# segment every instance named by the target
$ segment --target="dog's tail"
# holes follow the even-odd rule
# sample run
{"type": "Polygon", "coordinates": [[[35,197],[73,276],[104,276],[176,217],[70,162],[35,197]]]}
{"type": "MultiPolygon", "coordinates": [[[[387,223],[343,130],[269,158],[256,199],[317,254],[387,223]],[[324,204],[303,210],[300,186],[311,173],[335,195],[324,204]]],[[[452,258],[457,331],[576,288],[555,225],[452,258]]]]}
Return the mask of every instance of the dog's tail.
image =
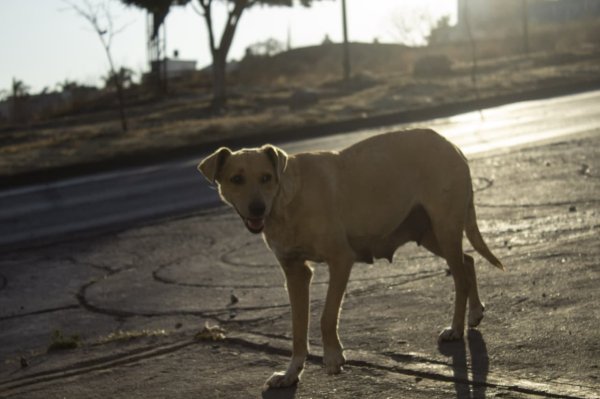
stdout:
{"type": "Polygon", "coordinates": [[[472,194],[469,202],[465,227],[466,236],[476,251],[492,264],[502,270],[506,270],[503,265],[490,250],[482,237],[477,224],[476,215],[472,194]]]}

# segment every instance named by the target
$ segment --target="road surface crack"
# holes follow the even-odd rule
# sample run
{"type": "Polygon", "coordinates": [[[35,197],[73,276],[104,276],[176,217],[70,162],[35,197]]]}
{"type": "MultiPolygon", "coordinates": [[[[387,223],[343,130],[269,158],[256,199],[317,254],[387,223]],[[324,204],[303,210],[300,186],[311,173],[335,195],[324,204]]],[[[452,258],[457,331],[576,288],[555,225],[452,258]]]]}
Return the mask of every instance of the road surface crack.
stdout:
{"type": "Polygon", "coordinates": [[[67,310],[77,309],[81,307],[76,304],[72,305],[68,305],[60,307],[51,308],[38,310],[30,312],[24,313],[15,314],[7,316],[0,316],[0,321],[8,320],[26,317],[30,316],[43,314],[67,310]]]}

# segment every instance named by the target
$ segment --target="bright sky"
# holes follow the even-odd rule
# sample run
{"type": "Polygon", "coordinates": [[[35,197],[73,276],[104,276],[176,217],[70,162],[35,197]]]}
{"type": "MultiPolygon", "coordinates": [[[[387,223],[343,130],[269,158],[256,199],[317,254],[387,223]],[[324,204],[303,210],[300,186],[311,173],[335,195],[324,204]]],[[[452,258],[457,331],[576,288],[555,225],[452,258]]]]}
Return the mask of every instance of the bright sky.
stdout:
{"type": "MultiPolygon", "coordinates": [[[[63,0],[0,0],[0,91],[9,89],[13,77],[22,80],[36,93],[46,87],[53,89],[57,83],[68,79],[87,84],[99,84],[101,76],[106,75],[108,64],[98,38],[85,21],[70,10],[63,0]]],[[[286,42],[289,30],[293,48],[321,43],[326,34],[336,43],[342,40],[341,17],[341,0],[315,1],[311,8],[296,7],[256,7],[246,11],[241,20],[228,59],[241,59],[248,45],[271,38],[286,42]]],[[[419,22],[425,20],[434,21],[449,14],[454,22],[456,18],[456,0],[347,0],[349,41],[371,42],[376,38],[381,42],[419,41],[420,32],[425,31],[419,22]],[[406,31],[414,29],[414,36],[407,38],[406,31]]],[[[204,20],[189,6],[173,8],[166,21],[168,54],[172,55],[175,49],[179,50],[179,58],[197,60],[197,67],[203,67],[211,63],[204,20]]],[[[146,29],[146,15],[138,9],[123,7],[118,0],[111,0],[111,4],[116,26],[128,26],[114,39],[113,52],[116,63],[139,72],[147,70],[146,29]]],[[[220,5],[221,13],[215,19],[224,20],[224,9],[220,5]]],[[[81,4],[81,0],[71,0],[72,3],[81,4]]],[[[94,3],[101,0],[89,0],[94,3]]]]}

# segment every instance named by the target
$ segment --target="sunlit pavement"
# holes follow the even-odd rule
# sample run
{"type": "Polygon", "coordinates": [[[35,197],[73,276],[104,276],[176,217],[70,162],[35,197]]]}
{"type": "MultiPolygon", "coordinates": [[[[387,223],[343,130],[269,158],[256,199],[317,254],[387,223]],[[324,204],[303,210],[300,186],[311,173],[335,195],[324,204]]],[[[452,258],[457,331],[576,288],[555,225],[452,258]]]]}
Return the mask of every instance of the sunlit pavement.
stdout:
{"type": "Polygon", "coordinates": [[[540,100],[515,103],[430,121],[392,126],[376,129],[370,129],[340,136],[332,136],[292,143],[282,147],[291,152],[307,151],[315,148],[333,150],[338,149],[378,133],[391,130],[425,126],[435,129],[460,147],[465,154],[470,155],[480,154],[496,150],[505,150],[535,142],[540,142],[599,130],[600,122],[600,90],[584,93],[540,100]]]}
{"type": "MultiPolygon", "coordinates": [[[[0,259],[0,397],[135,398],[242,398],[251,397],[308,398],[444,398],[524,397],[600,398],[600,337],[598,332],[600,269],[600,134],[597,123],[580,131],[544,142],[497,150],[493,145],[474,151],[467,132],[486,126],[500,135],[503,123],[524,122],[530,133],[542,132],[555,115],[565,117],[564,129],[592,120],[580,115],[582,103],[569,115],[556,101],[543,117],[536,116],[544,107],[530,115],[511,112],[504,122],[485,111],[483,122],[477,113],[432,123],[469,152],[476,191],[476,205],[483,236],[508,269],[505,274],[476,257],[481,297],[486,303],[486,316],[478,330],[469,331],[464,341],[437,347],[437,333],[451,321],[453,287],[443,262],[412,244],[397,251],[393,264],[355,265],[342,313],[340,331],[349,364],[340,376],[327,376],[321,367],[319,321],[327,279],[326,268],[316,264],[312,290],[311,354],[302,382],[293,389],[262,392],[262,383],[273,371],[284,370],[291,345],[289,309],[281,272],[259,237],[248,234],[234,213],[221,208],[143,226],[4,254],[0,259]],[[45,353],[55,329],[65,337],[80,334],[80,348],[45,353]],[[227,331],[225,341],[194,341],[194,336],[206,323],[222,325],[227,331]]],[[[344,139],[338,136],[314,142],[325,148],[344,139]]],[[[290,152],[301,145],[290,144],[290,152]]]]}

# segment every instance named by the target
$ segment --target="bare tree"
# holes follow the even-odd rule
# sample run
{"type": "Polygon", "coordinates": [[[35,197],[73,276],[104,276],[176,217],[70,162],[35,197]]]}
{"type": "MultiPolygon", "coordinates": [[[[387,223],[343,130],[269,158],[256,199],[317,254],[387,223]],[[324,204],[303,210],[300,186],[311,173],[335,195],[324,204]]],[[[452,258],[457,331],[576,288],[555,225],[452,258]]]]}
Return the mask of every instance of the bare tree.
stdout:
{"type": "Polygon", "coordinates": [[[124,86],[119,71],[114,62],[111,50],[114,38],[118,34],[124,30],[127,26],[115,27],[114,23],[114,19],[107,1],[102,2],[94,5],[88,0],[82,0],[80,4],[75,3],[68,0],[63,0],[66,5],[78,15],[87,21],[97,35],[105,52],[109,64],[110,72],[109,72],[116,89],[119,113],[122,129],[125,133],[128,129],[128,126],[125,109],[124,86]]]}
{"type": "MultiPolygon", "coordinates": [[[[196,0],[198,7],[193,9],[203,17],[208,32],[209,46],[212,57],[213,91],[212,107],[214,111],[219,112],[225,107],[227,98],[226,91],[226,76],[227,56],[231,47],[235,33],[242,15],[246,9],[256,5],[271,6],[293,6],[296,2],[309,7],[314,0],[196,0]],[[227,12],[224,27],[219,38],[217,37],[213,12],[213,5],[218,2],[225,6],[227,12]]],[[[155,33],[167,15],[171,5],[184,5],[193,0],[121,0],[124,4],[140,7],[157,16],[157,23],[154,27],[155,33]]]]}
{"type": "Polygon", "coordinates": [[[212,10],[213,0],[197,0],[203,10],[199,14],[203,16],[208,31],[209,39],[209,46],[213,60],[212,70],[213,76],[213,100],[212,105],[213,109],[218,110],[224,106],[226,101],[226,58],[233,40],[234,34],[242,14],[246,7],[257,2],[252,0],[239,0],[232,2],[233,4],[226,3],[227,11],[227,17],[224,29],[219,43],[216,42],[214,27],[212,10]]]}
{"type": "Polygon", "coordinates": [[[416,6],[409,10],[396,12],[392,14],[391,21],[393,26],[391,34],[401,43],[408,46],[414,46],[426,44],[427,40],[435,23],[434,19],[429,10],[422,6],[416,6]]]}
{"type": "MultiPolygon", "coordinates": [[[[202,9],[198,12],[203,16],[208,31],[209,39],[209,47],[212,55],[213,63],[212,71],[213,73],[213,109],[220,110],[226,104],[226,61],[229,50],[233,41],[234,35],[242,15],[245,10],[256,5],[279,6],[293,6],[295,0],[222,0],[227,8],[227,15],[224,28],[218,44],[216,38],[212,10],[213,0],[196,0],[202,9]]],[[[314,0],[298,0],[297,2],[308,7],[314,0]]]]}

